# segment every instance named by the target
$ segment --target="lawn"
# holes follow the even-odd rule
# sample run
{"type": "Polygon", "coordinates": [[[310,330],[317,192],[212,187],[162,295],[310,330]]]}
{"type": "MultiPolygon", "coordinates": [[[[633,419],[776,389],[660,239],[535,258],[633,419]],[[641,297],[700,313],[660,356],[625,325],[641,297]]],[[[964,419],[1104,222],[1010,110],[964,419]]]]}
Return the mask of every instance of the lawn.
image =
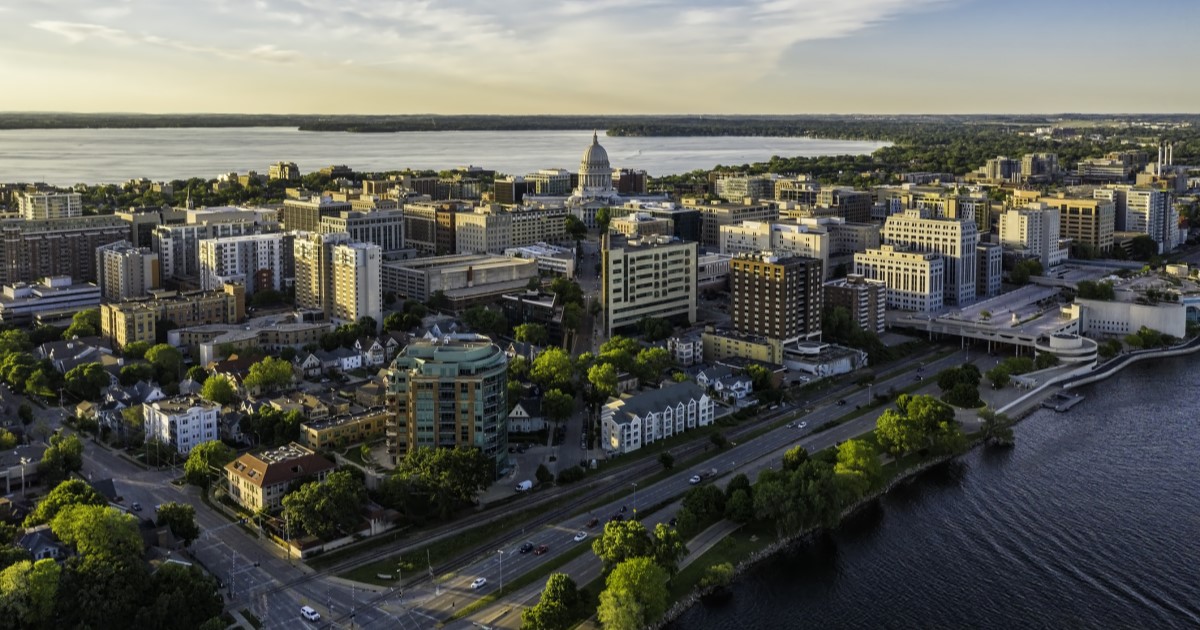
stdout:
{"type": "Polygon", "coordinates": [[[740,528],[719,542],[678,573],[670,582],[669,587],[671,601],[678,601],[694,590],[710,566],[727,562],[735,566],[753,554],[774,542],[776,538],[776,533],[770,524],[754,522],[740,528]]]}

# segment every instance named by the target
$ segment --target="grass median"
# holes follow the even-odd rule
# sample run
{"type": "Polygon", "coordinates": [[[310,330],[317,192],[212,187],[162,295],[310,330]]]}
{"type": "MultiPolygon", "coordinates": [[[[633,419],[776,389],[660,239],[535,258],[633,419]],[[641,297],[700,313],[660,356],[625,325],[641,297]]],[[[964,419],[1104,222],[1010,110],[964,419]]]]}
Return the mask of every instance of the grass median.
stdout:
{"type": "MultiPolygon", "coordinates": [[[[505,583],[506,591],[511,593],[542,579],[547,577],[556,570],[586,553],[591,551],[591,544],[579,543],[571,549],[549,561],[532,571],[527,572],[505,583]]],[[[451,621],[462,618],[484,609],[494,603],[504,593],[496,592],[480,598],[456,612],[446,621],[451,621]]]]}

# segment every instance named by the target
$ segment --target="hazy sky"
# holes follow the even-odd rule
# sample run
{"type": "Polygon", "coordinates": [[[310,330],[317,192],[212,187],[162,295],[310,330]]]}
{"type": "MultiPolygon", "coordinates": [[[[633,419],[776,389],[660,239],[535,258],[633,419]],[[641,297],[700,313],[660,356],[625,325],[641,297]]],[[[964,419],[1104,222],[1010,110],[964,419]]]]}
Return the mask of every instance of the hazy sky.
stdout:
{"type": "Polygon", "coordinates": [[[704,113],[1192,112],[1200,111],[1200,83],[1194,79],[1200,44],[1192,32],[1200,14],[1199,0],[1160,0],[1152,4],[1103,0],[179,0],[0,0],[0,110],[298,113],[704,113]]]}

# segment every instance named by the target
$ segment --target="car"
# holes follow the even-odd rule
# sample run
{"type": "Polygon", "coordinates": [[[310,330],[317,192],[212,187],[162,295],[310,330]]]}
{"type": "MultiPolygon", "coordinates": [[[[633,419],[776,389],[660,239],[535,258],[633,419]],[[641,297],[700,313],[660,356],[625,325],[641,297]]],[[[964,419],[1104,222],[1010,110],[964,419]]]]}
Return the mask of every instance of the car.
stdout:
{"type": "Polygon", "coordinates": [[[693,475],[688,479],[689,484],[694,485],[699,484],[702,480],[699,475],[693,475]]]}
{"type": "Polygon", "coordinates": [[[530,542],[525,542],[527,543],[522,544],[519,549],[519,553],[524,554],[528,553],[534,549],[534,545],[530,542]]]}
{"type": "Polygon", "coordinates": [[[792,422],[790,422],[785,425],[787,429],[788,428],[792,428],[796,426],[796,423],[792,422]]]}
{"type": "Polygon", "coordinates": [[[593,517],[588,521],[587,526],[588,528],[592,528],[596,526],[599,522],[599,518],[597,517],[593,517]]]}
{"type": "Polygon", "coordinates": [[[300,612],[303,619],[315,622],[321,620],[321,615],[311,607],[306,605],[301,607],[300,612]]]}
{"type": "Polygon", "coordinates": [[[534,555],[541,555],[547,552],[549,548],[546,544],[540,545],[533,551],[534,555]]]}
{"type": "Polygon", "coordinates": [[[916,381],[920,381],[922,380],[922,376],[919,374],[915,376],[914,380],[916,381]]]}
{"type": "Polygon", "coordinates": [[[619,522],[624,520],[624,516],[619,513],[615,513],[610,517],[609,521],[612,522],[619,522]]]}
{"type": "Polygon", "coordinates": [[[581,542],[587,538],[587,532],[583,531],[579,531],[573,538],[574,542],[581,542]]]}
{"type": "Polygon", "coordinates": [[[837,401],[837,405],[842,406],[846,404],[846,400],[844,399],[840,399],[837,401]]]}
{"type": "Polygon", "coordinates": [[[677,524],[677,517],[673,517],[669,520],[669,525],[674,528],[677,524]]]}
{"type": "Polygon", "coordinates": [[[807,424],[806,420],[802,422],[801,422],[796,426],[801,429],[806,428],[807,424]]]}
{"type": "Polygon", "coordinates": [[[131,504],[131,510],[136,512],[140,512],[142,509],[141,503],[135,502],[131,504]]]}
{"type": "Polygon", "coordinates": [[[471,587],[473,590],[477,590],[483,587],[487,583],[487,579],[483,577],[478,577],[471,583],[471,587]]]}

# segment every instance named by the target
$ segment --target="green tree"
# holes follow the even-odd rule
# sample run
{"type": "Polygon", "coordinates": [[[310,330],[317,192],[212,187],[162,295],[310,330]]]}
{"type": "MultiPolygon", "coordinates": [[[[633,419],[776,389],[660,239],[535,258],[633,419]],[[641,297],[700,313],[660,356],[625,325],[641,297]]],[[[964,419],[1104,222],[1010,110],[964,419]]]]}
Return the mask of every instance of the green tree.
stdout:
{"type": "Polygon", "coordinates": [[[658,460],[665,470],[671,470],[674,468],[675,458],[671,453],[665,451],[660,454],[658,460]]]}
{"type": "Polygon", "coordinates": [[[560,348],[552,347],[544,350],[534,359],[530,372],[531,379],[546,389],[552,389],[565,390],[569,388],[573,365],[569,354],[560,348]]]}
{"type": "Polygon", "coordinates": [[[12,450],[17,444],[17,437],[11,432],[4,428],[0,428],[0,450],[12,450]]]}
{"type": "Polygon", "coordinates": [[[150,579],[143,560],[139,555],[90,556],[86,555],[69,558],[60,582],[58,612],[60,626],[74,628],[110,628],[117,624],[129,624],[144,605],[150,588],[150,579]]]}
{"type": "Polygon", "coordinates": [[[867,441],[852,439],[844,442],[837,448],[837,460],[833,470],[839,483],[848,490],[854,499],[862,496],[882,482],[883,478],[882,466],[875,450],[867,441]]]}
{"type": "Polygon", "coordinates": [[[156,377],[156,369],[150,364],[142,362],[138,362],[122,366],[119,373],[119,381],[121,385],[126,386],[133,385],[140,381],[154,381],[156,377]]]}
{"type": "Polygon", "coordinates": [[[290,362],[268,356],[250,366],[248,374],[242,383],[248,390],[267,391],[273,391],[292,383],[294,376],[290,362]]]}
{"type": "Polygon", "coordinates": [[[168,502],[158,506],[156,520],[158,526],[167,526],[175,537],[183,541],[185,546],[189,545],[200,536],[200,529],[195,518],[195,509],[191,505],[174,502],[168,502]]]}
{"type": "Polygon", "coordinates": [[[60,483],[49,492],[25,518],[24,527],[31,527],[50,522],[59,512],[68,507],[76,505],[89,505],[102,506],[107,505],[107,500],[86,482],[80,479],[70,479],[60,483]]]}
{"type": "Polygon", "coordinates": [[[1048,352],[1038,353],[1035,359],[1035,365],[1036,369],[1041,370],[1056,366],[1060,361],[1057,356],[1048,352]]]}
{"type": "Polygon", "coordinates": [[[37,467],[40,481],[46,486],[57,485],[66,479],[71,473],[81,471],[83,462],[82,457],[83,445],[77,435],[73,434],[65,436],[57,434],[51,437],[50,443],[37,467]]]}
{"type": "Polygon", "coordinates": [[[666,611],[669,599],[667,584],[669,576],[665,570],[648,557],[635,557],[619,563],[608,576],[605,589],[600,595],[597,615],[605,630],[638,630],[659,620],[666,611]]]}
{"type": "Polygon", "coordinates": [[[992,384],[992,388],[999,389],[1006,387],[1011,380],[1009,372],[1003,365],[998,365],[986,372],[985,376],[992,384]]]}
{"type": "Polygon", "coordinates": [[[554,422],[561,422],[570,417],[574,410],[574,398],[556,389],[551,389],[543,394],[541,404],[542,410],[546,417],[554,422]]]}
{"type": "Polygon", "coordinates": [[[223,406],[229,405],[236,401],[238,397],[233,384],[228,377],[222,374],[216,374],[206,379],[203,384],[200,394],[205,399],[223,406]]]}
{"type": "Polygon", "coordinates": [[[0,571],[0,614],[6,627],[33,628],[51,628],[58,596],[61,568],[53,559],[43,559],[36,562],[24,561],[18,562],[0,571]]]}
{"type": "Polygon", "coordinates": [[[593,553],[603,562],[606,570],[610,569],[626,559],[640,557],[652,557],[654,553],[654,542],[642,523],[634,519],[610,521],[605,525],[602,535],[593,541],[592,546],[593,553]]]}
{"type": "Polygon", "coordinates": [[[141,557],[143,545],[137,526],[137,518],[107,506],[87,505],[70,505],[58,512],[50,523],[51,529],[60,540],[75,547],[78,554],[112,560],[141,557]]]}
{"type": "Polygon", "coordinates": [[[65,386],[68,392],[83,400],[97,400],[104,388],[109,387],[111,380],[109,375],[100,364],[94,362],[80,365],[68,371],[65,375],[65,386]]]}
{"type": "Polygon", "coordinates": [[[27,426],[32,423],[34,418],[32,408],[28,403],[21,403],[18,408],[18,416],[22,423],[22,424],[27,426]]]}
{"type": "Polygon", "coordinates": [[[233,449],[218,440],[210,440],[197,445],[191,449],[184,464],[185,477],[188,483],[198,486],[207,486],[210,478],[215,474],[219,475],[224,466],[233,460],[236,454],[233,449]]]}
{"type": "Polygon", "coordinates": [[[186,377],[202,385],[207,379],[209,375],[206,369],[202,366],[191,366],[186,373],[186,377]]]}
{"type": "Polygon", "coordinates": [[[700,522],[710,522],[723,516],[725,509],[725,495],[721,489],[710,483],[691,487],[684,495],[682,499],[682,506],[692,512],[700,522]]]}
{"type": "Polygon", "coordinates": [[[428,310],[439,311],[449,308],[450,304],[450,300],[442,290],[437,290],[430,295],[425,304],[428,310]]]}
{"type": "Polygon", "coordinates": [[[666,339],[672,335],[674,331],[674,326],[667,320],[660,318],[649,317],[641,320],[638,324],[639,331],[648,342],[653,342],[666,339]]]}
{"type": "Polygon", "coordinates": [[[641,350],[635,357],[633,371],[643,383],[651,383],[660,378],[663,372],[672,365],[673,361],[669,352],[664,348],[655,347],[641,350]]]}
{"type": "Polygon", "coordinates": [[[155,366],[159,382],[165,384],[178,382],[182,369],[183,357],[179,350],[165,343],[160,343],[149,348],[145,353],[145,359],[155,366]]]}
{"type": "Polygon", "coordinates": [[[564,306],[562,318],[562,325],[566,330],[577,331],[582,323],[583,313],[583,308],[580,304],[574,303],[569,303],[564,306]]]}
{"type": "Polygon", "coordinates": [[[131,360],[139,360],[144,358],[146,353],[151,348],[151,343],[144,341],[134,341],[124,347],[123,352],[126,359],[131,360]]]}
{"type": "Polygon", "coordinates": [[[984,407],[978,411],[978,416],[982,421],[981,431],[986,445],[993,446],[1012,446],[1014,442],[1014,436],[1011,427],[1011,420],[1004,414],[998,413],[990,407],[984,407]]]}
{"type": "Polygon", "coordinates": [[[410,449],[384,483],[381,492],[384,503],[411,518],[432,515],[445,519],[461,506],[473,503],[478,493],[489,486],[495,479],[495,462],[476,448],[459,448],[455,449],[418,447],[410,449]]]}
{"type": "Polygon", "coordinates": [[[539,465],[535,472],[535,477],[540,484],[548,484],[554,480],[554,476],[544,464],[539,464],[539,465]]]}
{"type": "Polygon", "coordinates": [[[205,623],[216,619],[220,625],[215,627],[224,628],[224,624],[219,622],[224,603],[215,579],[195,567],[171,563],[162,563],[151,578],[149,602],[140,608],[132,626],[140,628],[158,628],[166,630],[187,630],[205,627],[205,623]]]}
{"type": "Polygon", "coordinates": [[[700,582],[701,589],[708,589],[719,588],[727,586],[731,583],[734,577],[734,567],[730,562],[711,565],[706,569],[705,573],[700,582]]]}
{"type": "Polygon", "coordinates": [[[723,433],[715,432],[709,435],[710,442],[719,450],[722,450],[729,446],[729,442],[723,433]]]}
{"type": "Polygon", "coordinates": [[[549,577],[536,605],[523,611],[521,630],[569,630],[577,622],[582,600],[575,582],[566,573],[553,573],[549,577]]]}
{"type": "Polygon", "coordinates": [[[529,322],[517,325],[513,327],[513,334],[516,341],[528,343],[537,346],[545,346],[548,341],[548,335],[544,326],[538,323],[529,322]]]}
{"type": "Polygon", "coordinates": [[[751,364],[746,367],[746,374],[751,378],[753,389],[757,392],[764,392],[769,391],[774,388],[774,376],[772,372],[764,366],[757,364],[751,364]]]}
{"type": "Polygon", "coordinates": [[[63,334],[63,339],[69,340],[75,338],[80,338],[99,335],[100,329],[100,319],[99,308],[87,309],[75,313],[72,319],[72,323],[63,334]]]}
{"type": "Polygon", "coordinates": [[[694,512],[685,507],[681,507],[676,513],[676,528],[684,538],[690,538],[699,532],[699,520],[694,512]]]}
{"type": "Polygon", "coordinates": [[[608,207],[603,207],[598,209],[595,216],[595,220],[600,233],[604,234],[608,232],[608,228],[612,218],[612,210],[608,207]]]}
{"type": "Polygon", "coordinates": [[[733,492],[726,504],[726,508],[725,517],[732,521],[739,523],[746,523],[754,519],[755,514],[754,503],[750,493],[743,489],[740,489],[733,492]]]}
{"type": "Polygon", "coordinates": [[[616,367],[609,363],[602,363],[591,366],[588,371],[587,376],[588,381],[596,392],[606,397],[611,397],[616,396],[617,392],[618,374],[616,367]]]}
{"type": "Polygon", "coordinates": [[[565,230],[568,236],[575,241],[579,241],[586,237],[587,233],[587,229],[585,225],[578,217],[568,214],[565,221],[565,230]]]}
{"type": "Polygon", "coordinates": [[[324,539],[338,532],[348,533],[361,520],[360,509],[366,498],[366,490],[360,481],[347,471],[336,471],[328,475],[324,482],[308,482],[283,498],[283,517],[293,531],[302,530],[315,537],[324,539]]]}
{"type": "Polygon", "coordinates": [[[657,565],[665,569],[673,576],[678,570],[678,565],[689,552],[678,531],[662,523],[657,523],[651,537],[652,557],[657,565]]]}
{"type": "Polygon", "coordinates": [[[965,383],[961,383],[956,385],[949,391],[943,394],[942,400],[957,407],[964,408],[976,408],[982,405],[977,387],[965,383]]]}

